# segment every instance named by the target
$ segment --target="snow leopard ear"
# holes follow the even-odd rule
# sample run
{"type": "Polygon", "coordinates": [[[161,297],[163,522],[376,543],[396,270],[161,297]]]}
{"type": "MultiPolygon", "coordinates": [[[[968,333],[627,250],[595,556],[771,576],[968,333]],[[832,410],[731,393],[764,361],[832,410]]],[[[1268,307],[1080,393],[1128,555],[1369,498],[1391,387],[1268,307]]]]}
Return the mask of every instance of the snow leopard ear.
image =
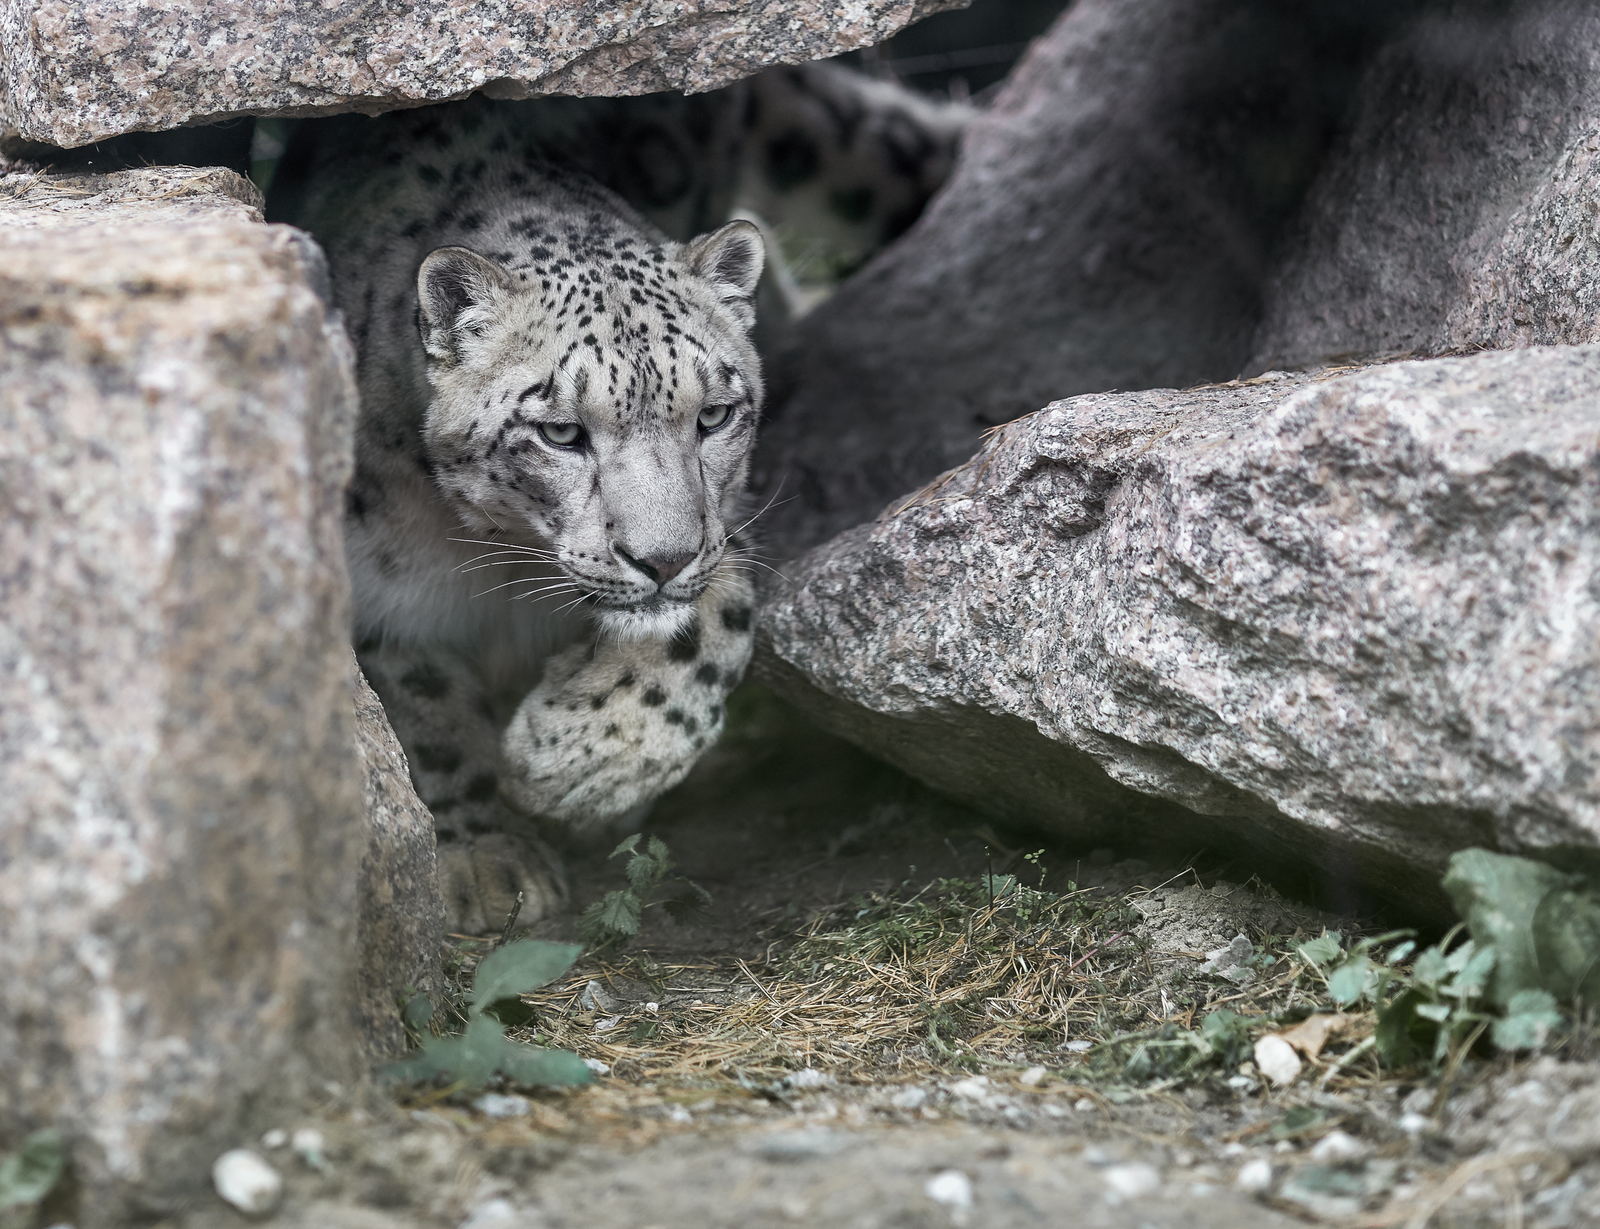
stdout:
{"type": "Polygon", "coordinates": [[[720,299],[748,331],[755,324],[755,294],[765,262],[765,248],[760,230],[750,221],[740,219],[729,223],[715,231],[692,240],[684,247],[682,257],[691,272],[710,283],[720,299]]]}
{"type": "Polygon", "coordinates": [[[481,313],[470,309],[487,307],[496,291],[511,287],[511,276],[499,265],[465,248],[452,246],[436,249],[424,259],[418,273],[418,327],[429,358],[444,362],[456,361],[461,333],[482,322],[481,313]]]}

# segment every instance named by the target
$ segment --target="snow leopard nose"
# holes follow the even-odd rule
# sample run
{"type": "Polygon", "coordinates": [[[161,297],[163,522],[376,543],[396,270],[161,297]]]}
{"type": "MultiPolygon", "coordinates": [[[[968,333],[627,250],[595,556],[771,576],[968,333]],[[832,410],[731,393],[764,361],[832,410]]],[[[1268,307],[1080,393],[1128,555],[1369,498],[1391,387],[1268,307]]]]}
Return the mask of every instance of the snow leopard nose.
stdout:
{"type": "Polygon", "coordinates": [[[628,564],[642,572],[659,586],[663,586],[683,571],[698,555],[698,550],[680,554],[662,555],[640,558],[631,554],[618,543],[613,543],[613,550],[628,564]]]}

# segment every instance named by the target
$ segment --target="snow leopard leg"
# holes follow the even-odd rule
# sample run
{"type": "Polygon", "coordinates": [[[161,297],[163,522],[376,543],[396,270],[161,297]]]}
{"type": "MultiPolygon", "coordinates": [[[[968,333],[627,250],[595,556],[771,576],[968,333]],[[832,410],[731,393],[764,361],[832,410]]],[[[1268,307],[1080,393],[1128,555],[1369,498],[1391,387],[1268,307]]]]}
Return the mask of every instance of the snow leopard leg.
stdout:
{"type": "Polygon", "coordinates": [[[621,640],[605,637],[592,644],[579,644],[550,659],[540,683],[521,703],[504,736],[505,789],[509,797],[530,812],[566,824],[578,837],[597,837],[621,817],[677,784],[723,729],[726,696],[741,679],[752,653],[755,590],[737,566],[726,561],[697,603],[694,623],[671,640],[621,640]]]}
{"type": "Polygon", "coordinates": [[[563,906],[566,899],[565,876],[559,860],[539,838],[532,824],[500,799],[501,770],[498,732],[480,682],[462,660],[445,650],[383,645],[358,651],[359,664],[379,697],[404,749],[415,788],[435,818],[438,863],[448,930],[478,935],[501,928],[520,891],[525,897],[518,921],[531,922],[563,906]]]}

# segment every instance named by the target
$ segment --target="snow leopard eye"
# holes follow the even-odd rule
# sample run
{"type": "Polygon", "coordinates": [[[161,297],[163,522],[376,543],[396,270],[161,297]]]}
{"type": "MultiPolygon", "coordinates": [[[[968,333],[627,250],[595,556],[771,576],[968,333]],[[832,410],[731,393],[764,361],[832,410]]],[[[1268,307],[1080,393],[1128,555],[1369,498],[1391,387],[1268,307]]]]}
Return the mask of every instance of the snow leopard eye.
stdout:
{"type": "Polygon", "coordinates": [[[728,405],[712,405],[704,407],[699,414],[698,419],[701,429],[708,431],[712,431],[722,426],[727,420],[733,408],[728,405]]]}
{"type": "Polygon", "coordinates": [[[546,440],[555,446],[570,447],[579,443],[583,434],[582,429],[577,423],[544,423],[540,425],[540,430],[546,440]]]}

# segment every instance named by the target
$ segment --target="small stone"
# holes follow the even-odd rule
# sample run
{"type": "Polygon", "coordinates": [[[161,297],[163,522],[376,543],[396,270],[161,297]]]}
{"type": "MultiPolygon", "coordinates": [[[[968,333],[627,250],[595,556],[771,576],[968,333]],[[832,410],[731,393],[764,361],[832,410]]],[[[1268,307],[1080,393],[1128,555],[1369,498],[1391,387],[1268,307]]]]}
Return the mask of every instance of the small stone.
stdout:
{"type": "Polygon", "coordinates": [[[594,1026],[594,1031],[598,1033],[613,1031],[620,1025],[622,1017],[620,1015],[616,1015],[597,1021],[594,1026]]]}
{"type": "Polygon", "coordinates": [[[913,1111],[921,1108],[927,1102],[928,1094],[925,1089],[918,1087],[909,1087],[891,1096],[890,1104],[895,1108],[908,1111],[913,1111]]]}
{"type": "Polygon", "coordinates": [[[219,1156],[212,1167],[213,1181],[218,1194],[228,1203],[248,1215],[265,1215],[274,1210],[281,1199],[283,1184],[278,1172],[254,1151],[247,1149],[233,1149],[219,1156]]]}
{"type": "Polygon", "coordinates": [[[949,1169],[937,1174],[926,1183],[925,1192],[932,1200],[954,1211],[965,1211],[971,1208],[973,1201],[973,1189],[971,1181],[963,1171],[949,1169]]]}
{"type": "Polygon", "coordinates": [[[1092,1112],[1098,1108],[1097,1103],[1092,1099],[1088,1097],[1083,1097],[1073,1103],[1073,1109],[1080,1112],[1092,1112]]]}
{"type": "Polygon", "coordinates": [[[315,1128],[306,1127],[297,1129],[290,1140],[292,1149],[307,1164],[314,1168],[322,1169],[325,1163],[323,1156],[325,1141],[322,1132],[315,1128]]]}
{"type": "Polygon", "coordinates": [[[824,1128],[809,1128],[800,1130],[776,1132],[754,1142],[754,1150],[766,1160],[802,1160],[834,1154],[848,1148],[853,1140],[851,1136],[824,1128]]]}
{"type": "Polygon", "coordinates": [[[674,1104],[667,1109],[667,1118],[671,1121],[683,1125],[693,1123],[693,1118],[689,1109],[681,1104],[674,1104]]]}
{"type": "Polygon", "coordinates": [[[1111,1191],[1123,1198],[1138,1198],[1154,1193],[1161,1185],[1161,1174],[1150,1164],[1143,1162],[1129,1162],[1112,1166],[1102,1171],[1101,1176],[1111,1191]]]}
{"type": "Polygon", "coordinates": [[[1335,1163],[1354,1160],[1365,1156],[1369,1150],[1366,1145],[1342,1130],[1336,1130],[1331,1132],[1316,1143],[1310,1152],[1310,1158],[1314,1161],[1324,1163],[1335,1163]]]}
{"type": "Polygon", "coordinates": [[[1298,1078],[1303,1064],[1292,1046],[1280,1036],[1269,1035],[1259,1039],[1254,1046],[1255,1061],[1260,1069],[1274,1085],[1281,1087],[1291,1084],[1298,1078]]]}
{"type": "Polygon", "coordinates": [[[1069,1051],[1081,1053],[1092,1049],[1094,1043],[1086,1039],[1079,1039],[1065,1042],[1063,1048],[1069,1051]]]}
{"type": "Polygon", "coordinates": [[[285,1146],[289,1140],[288,1132],[280,1128],[273,1128],[264,1133],[260,1141],[263,1148],[274,1150],[285,1146]]]}
{"type": "Polygon", "coordinates": [[[1247,1193],[1257,1193],[1265,1191],[1271,1187],[1273,1175],[1271,1162],[1265,1158],[1257,1158],[1249,1161],[1239,1169],[1234,1182],[1235,1189],[1247,1193]]]}
{"type": "Polygon", "coordinates": [[[612,1069],[610,1065],[599,1059],[595,1058],[588,1058],[583,1060],[585,1065],[589,1070],[597,1075],[604,1076],[609,1075],[612,1069]]]}
{"type": "Polygon", "coordinates": [[[1042,1066],[1031,1066],[1019,1078],[1019,1082],[1025,1086],[1033,1087],[1041,1083],[1048,1073],[1046,1068],[1042,1066]]]}
{"type": "Polygon", "coordinates": [[[984,1096],[989,1087],[988,1078],[980,1075],[966,1078],[954,1083],[949,1090],[954,1097],[975,1099],[984,1096]]]}
{"type": "Polygon", "coordinates": [[[459,1229],[506,1229],[527,1223],[524,1218],[520,1218],[514,1205],[504,1198],[495,1198],[476,1207],[461,1224],[459,1229]]]}
{"type": "Polygon", "coordinates": [[[1226,1082],[1229,1087],[1242,1092],[1250,1089],[1255,1086],[1255,1081],[1252,1077],[1243,1075],[1237,1075],[1229,1078],[1226,1082]]]}
{"type": "Polygon", "coordinates": [[[530,1112],[531,1104],[527,1098],[518,1095],[484,1094],[472,1102],[473,1107],[486,1116],[492,1118],[508,1118],[524,1116],[530,1112]]]}
{"type": "Polygon", "coordinates": [[[1432,1120],[1424,1114],[1408,1112],[1402,1114],[1398,1120],[1398,1125],[1400,1129],[1408,1134],[1414,1135],[1419,1134],[1432,1128],[1433,1124],[1432,1120]]]}
{"type": "Polygon", "coordinates": [[[659,1002],[646,1002],[644,1006],[646,1011],[651,1013],[655,1013],[659,1011],[659,1002]]]}
{"type": "Polygon", "coordinates": [[[792,1089],[801,1091],[812,1090],[828,1086],[833,1083],[833,1078],[828,1074],[808,1067],[793,1073],[785,1078],[785,1083],[792,1089]]]}

